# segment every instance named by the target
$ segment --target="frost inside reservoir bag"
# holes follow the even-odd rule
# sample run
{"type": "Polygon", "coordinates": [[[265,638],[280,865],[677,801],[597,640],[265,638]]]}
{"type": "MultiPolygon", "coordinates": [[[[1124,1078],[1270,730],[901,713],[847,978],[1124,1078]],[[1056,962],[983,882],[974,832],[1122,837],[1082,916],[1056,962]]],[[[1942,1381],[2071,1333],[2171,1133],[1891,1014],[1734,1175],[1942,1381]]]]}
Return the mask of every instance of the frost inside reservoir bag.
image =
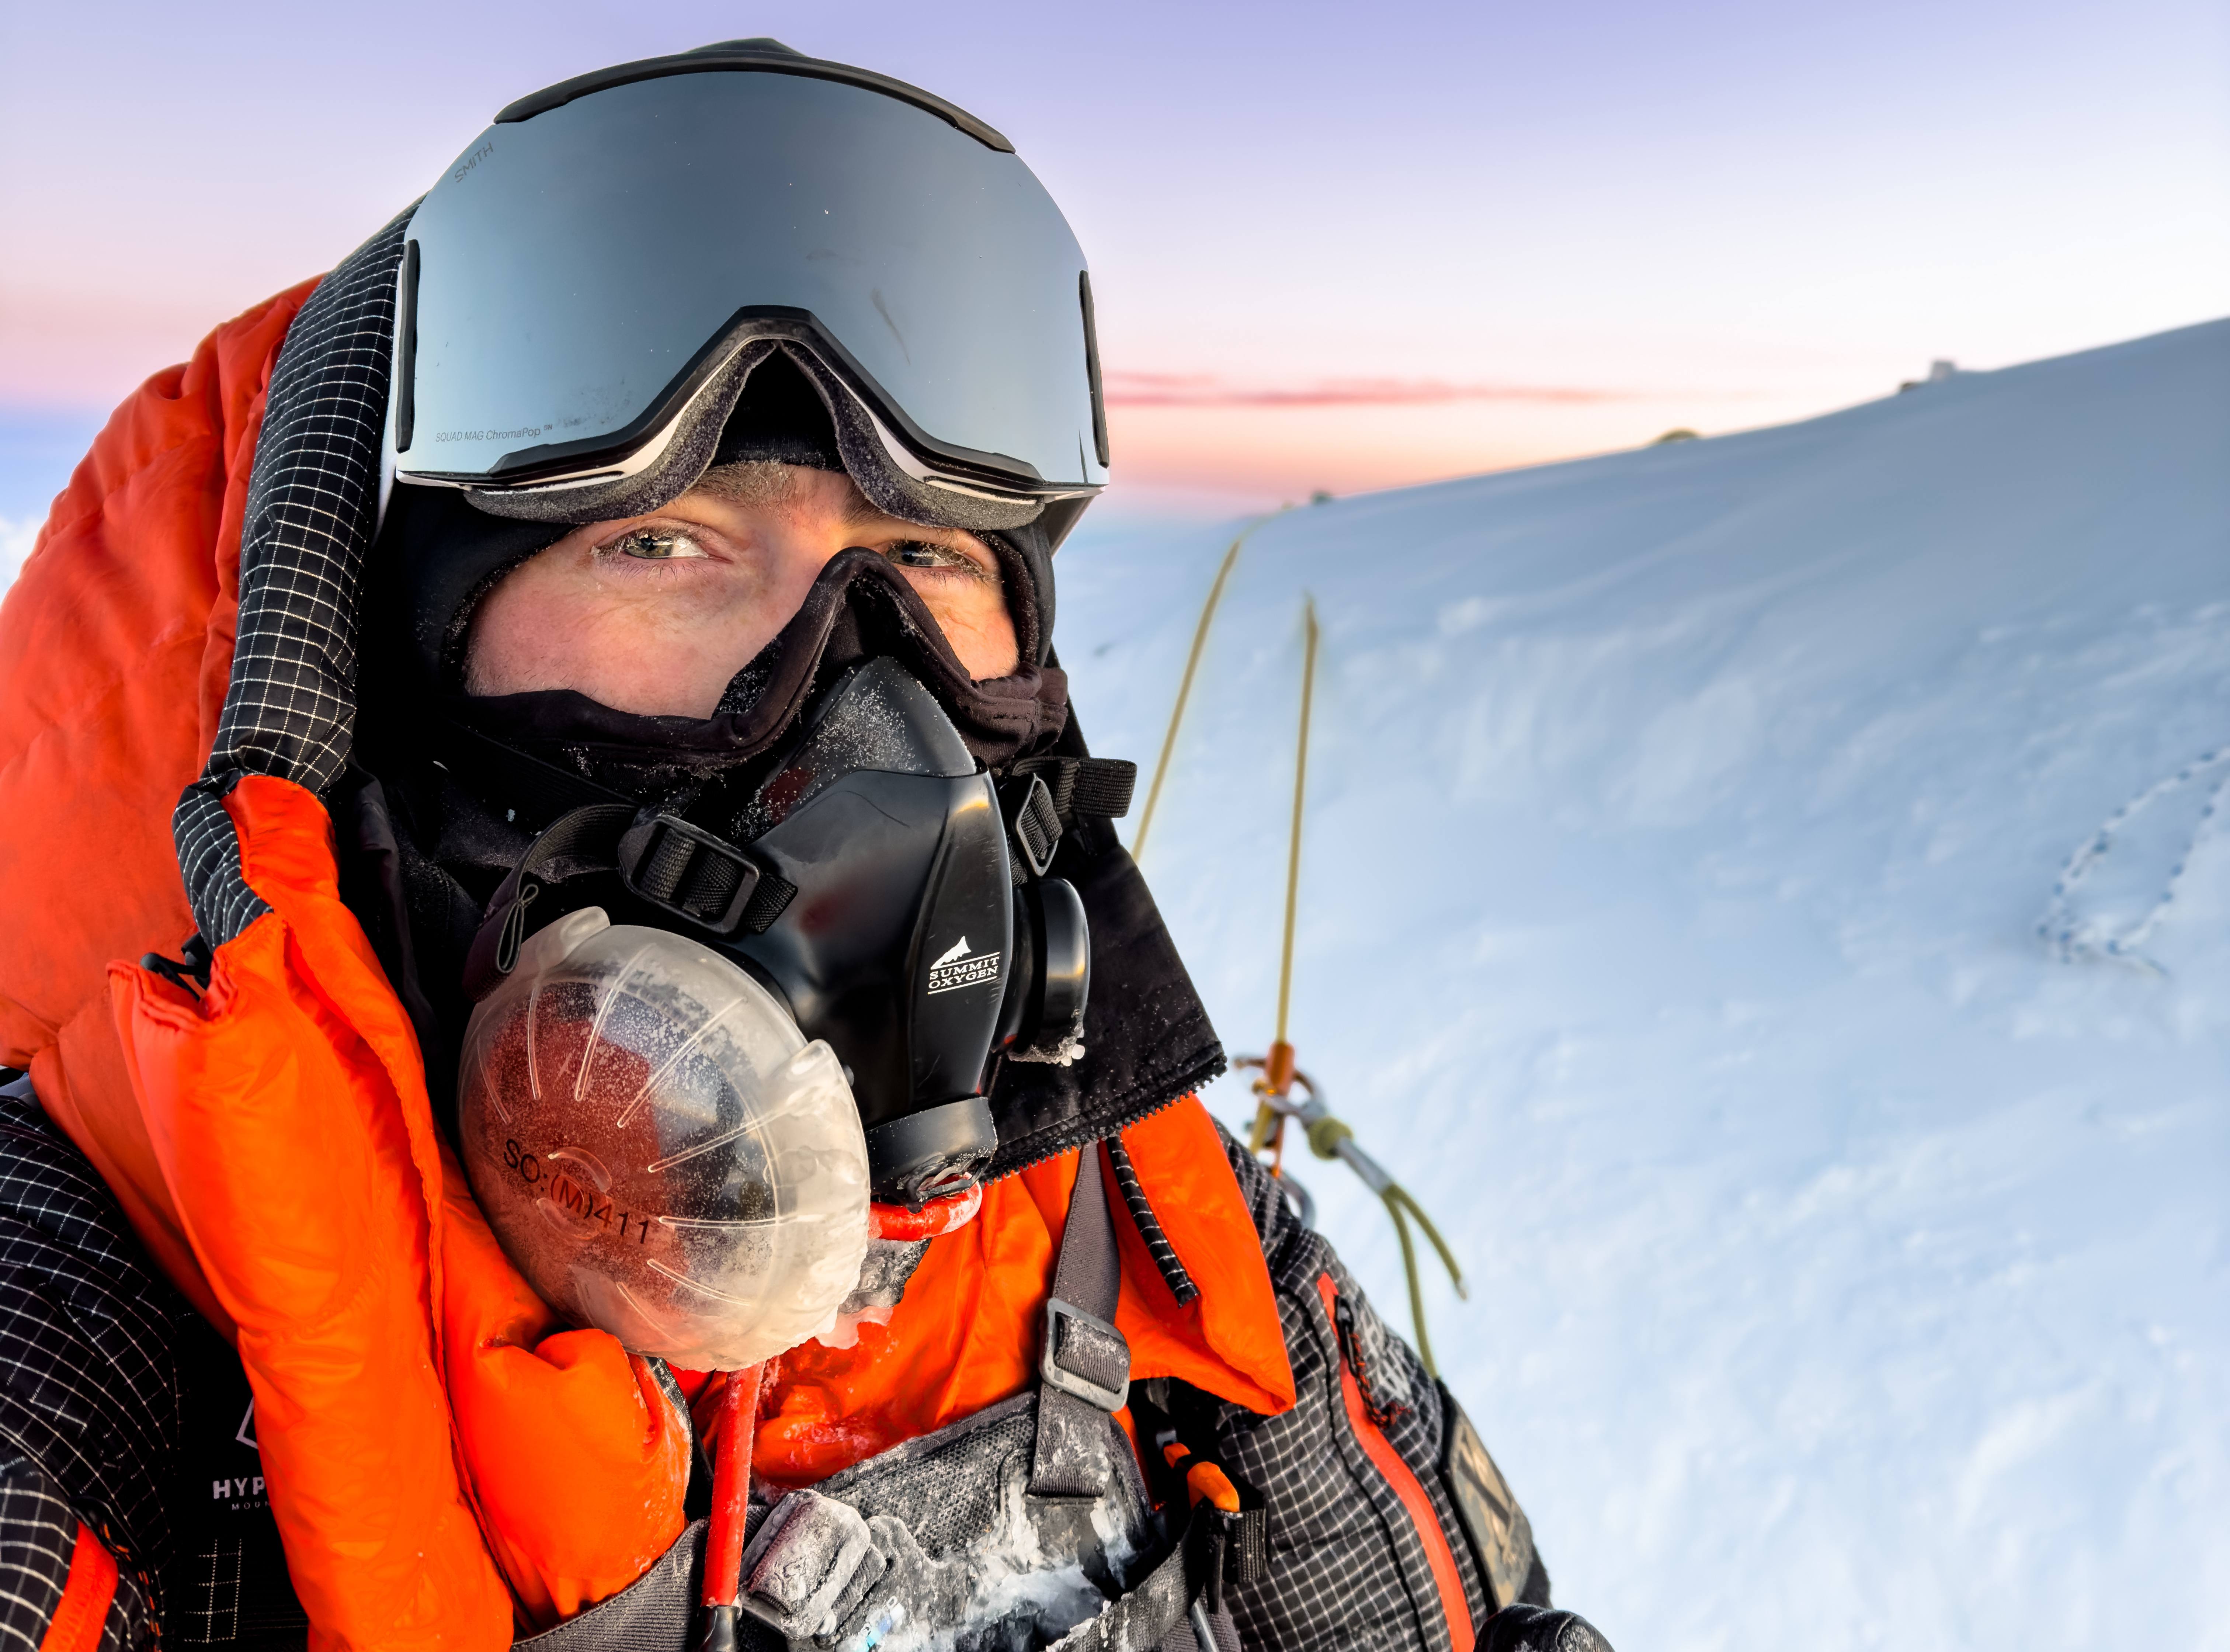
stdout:
{"type": "Polygon", "coordinates": [[[859,1278],[869,1237],[867,1157],[862,1126],[841,1065],[824,1041],[808,1042],[778,1000],[732,961],[673,931],[611,924],[599,907],[559,919],[525,942],[514,971],[474,1010],[465,1039],[461,1073],[461,1139],[471,1188],[506,1253],[546,1302],[576,1322],[608,1331],[631,1351],[694,1370],[743,1368],[828,1331],[859,1278]]]}

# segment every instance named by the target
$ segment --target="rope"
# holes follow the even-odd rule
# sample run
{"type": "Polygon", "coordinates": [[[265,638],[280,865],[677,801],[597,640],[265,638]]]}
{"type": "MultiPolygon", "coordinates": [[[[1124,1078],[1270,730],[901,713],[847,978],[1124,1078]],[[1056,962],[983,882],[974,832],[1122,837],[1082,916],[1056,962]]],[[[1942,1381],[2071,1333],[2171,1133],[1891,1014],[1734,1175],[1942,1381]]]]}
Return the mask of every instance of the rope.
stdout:
{"type": "MultiPolygon", "coordinates": [[[[1406,1217],[1414,1216],[1438,1254],[1460,1298],[1467,1300],[1467,1287],[1452,1251],[1428,1214],[1402,1185],[1386,1178],[1379,1195],[1393,1223],[1401,1247],[1407,1287],[1419,1354],[1429,1376],[1438,1377],[1437,1367],[1428,1339],[1419,1264],[1406,1217]]],[[[1354,1139],[1354,1130],[1346,1122],[1325,1113],[1305,1120],[1306,1140],[1313,1156],[1326,1162],[1347,1157],[1341,1149],[1354,1139]]]]}
{"type": "Polygon", "coordinates": [[[1259,1155],[1266,1145],[1273,1149],[1273,1174],[1281,1174],[1284,1144],[1284,1117],[1271,1103],[1288,1094],[1294,1074],[1292,1047],[1287,1038],[1298,898],[1298,881],[1305,809],[1306,769],[1315,669],[1319,632],[1312,596],[1305,598],[1305,655],[1280,960],[1275,1036],[1265,1065],[1264,1079],[1254,1087],[1261,1099],[1250,1134],[1250,1151],[1259,1155]]]}
{"type": "Polygon", "coordinates": [[[1265,1120],[1274,1120],[1279,1141],[1287,1120],[1299,1120],[1310,1152],[1319,1160],[1344,1162],[1380,1199],[1394,1225],[1401,1248],[1416,1346],[1428,1375],[1439,1375],[1428,1333],[1420,1265],[1409,1222],[1414,1217],[1438,1255],[1460,1300],[1468,1300],[1468,1287],[1452,1250],[1434,1223],[1411,1194],[1356,1144],[1354,1128],[1329,1113],[1308,1075],[1286,1068],[1307,1094],[1306,1100],[1296,1101],[1268,1083],[1273,1058],[1242,1056],[1234,1059],[1234,1069],[1263,1068],[1266,1077],[1255,1082],[1255,1091],[1261,1097],[1252,1144],[1258,1153],[1266,1133],[1265,1120]]]}
{"type": "Polygon", "coordinates": [[[1301,851],[1306,773],[1313,687],[1319,632],[1313,598],[1309,597],[1305,606],[1305,659],[1292,806],[1275,1038],[1277,1045],[1286,1044],[1297,912],[1298,881],[1301,851]]]}
{"type": "Polygon", "coordinates": [[[1402,1207],[1394,1197],[1395,1189],[1389,1188],[1382,1198],[1392,1219],[1399,1241],[1419,1355],[1428,1377],[1438,1378],[1437,1366],[1427,1332],[1420,1278],[1414,1243],[1404,1219],[1402,1207]]]}
{"type": "Polygon", "coordinates": [[[1393,1183],[1381,1197],[1394,1223],[1402,1249],[1412,1319],[1421,1358],[1428,1375],[1437,1378],[1438,1371],[1428,1334],[1420,1273],[1414,1247],[1404,1216],[1405,1210],[1423,1229],[1449,1274],[1460,1300],[1468,1300],[1467,1288],[1447,1243],[1428,1215],[1404,1187],[1393,1183]]]}
{"type": "MultiPolygon", "coordinates": [[[[1285,1129],[1290,1117],[1301,1120],[1309,1149],[1318,1160],[1344,1160],[1380,1198],[1393,1222],[1400,1245],[1417,1349],[1428,1376],[1439,1376],[1428,1333],[1420,1267],[1408,1220],[1414,1216],[1441,1260],[1460,1299],[1468,1300],[1466,1282],[1450,1249],[1430,1218],[1410,1194],[1355,1144],[1353,1127],[1328,1113],[1312,1083],[1297,1070],[1288,1033],[1314,677],[1320,633],[1313,598],[1305,599],[1304,620],[1305,656],[1295,769],[1274,1042],[1266,1058],[1240,1057],[1234,1067],[1260,1067],[1263,1075],[1254,1084],[1259,1104],[1248,1142],[1250,1153],[1259,1157],[1266,1147],[1274,1150],[1272,1174],[1281,1177],[1285,1129]],[[1309,1092],[1306,1103],[1292,1102],[1289,1093],[1297,1080],[1309,1092]]],[[[1239,547],[1235,542],[1226,559],[1226,572],[1239,547]]],[[[1189,664],[1178,708],[1191,680],[1189,664]]],[[[1200,636],[1205,636],[1207,617],[1204,613],[1200,636]]],[[[1211,591],[1209,611],[1213,610],[1216,592],[1211,591]]]]}
{"type": "Polygon", "coordinates": [[[1314,1156],[1320,1159],[1330,1161],[1338,1158],[1339,1144],[1354,1139],[1354,1131],[1345,1122],[1326,1114],[1308,1123],[1306,1132],[1308,1144],[1314,1156]]]}
{"type": "MultiPolygon", "coordinates": [[[[1249,1135],[1248,1150],[1251,1154],[1258,1157],[1270,1143],[1274,1125],[1281,1126],[1282,1118],[1266,1099],[1259,1103],[1256,1116],[1249,1135]]],[[[1282,1146],[1282,1127],[1277,1131],[1280,1150],[1282,1146]]],[[[1258,1092],[1262,1088],[1261,1083],[1257,1081],[1258,1092]]],[[[1273,1174],[1277,1173],[1277,1167],[1273,1165],[1273,1174]]]]}
{"type": "Polygon", "coordinates": [[[1252,520],[1242,528],[1225,552],[1197,623],[1175,703],[1131,852],[1134,861],[1142,858],[1207,637],[1229,576],[1245,541],[1277,512],[1252,520]]]}

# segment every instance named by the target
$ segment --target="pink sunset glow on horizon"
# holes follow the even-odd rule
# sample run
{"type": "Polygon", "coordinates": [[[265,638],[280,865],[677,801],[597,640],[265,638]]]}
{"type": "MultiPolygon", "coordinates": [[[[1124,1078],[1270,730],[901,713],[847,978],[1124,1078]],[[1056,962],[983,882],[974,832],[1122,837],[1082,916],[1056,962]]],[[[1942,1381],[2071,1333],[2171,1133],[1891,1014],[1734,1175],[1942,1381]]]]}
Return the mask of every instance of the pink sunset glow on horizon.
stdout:
{"type": "Polygon", "coordinates": [[[1499,402],[1582,404],[1631,398],[1631,392],[1574,387],[1450,384],[1436,380],[1348,379],[1284,387],[1232,385],[1210,375],[1114,371],[1107,375],[1105,396],[1109,407],[1138,408],[1337,407],[1430,406],[1464,402],[1499,402]]]}
{"type": "MultiPolygon", "coordinates": [[[[1775,423],[1887,393],[1938,357],[1998,366],[2209,318],[2230,287],[2230,103],[2217,74],[2224,20],[2189,0],[1848,9],[1720,0],[1673,16],[1627,1],[1540,10],[1411,3],[1373,10],[1141,5],[1116,15],[965,4],[931,16],[879,1],[838,10],[787,3],[758,8],[748,28],[933,88],[1000,126],[1061,202],[1093,262],[1116,453],[1114,500],[1223,507],[1393,485],[1639,445],[1676,426],[1711,432],[1775,423]]],[[[13,233],[0,257],[0,415],[87,416],[189,350],[212,324],[331,264],[422,190],[506,100],[590,67],[724,39],[742,27],[723,10],[686,0],[649,15],[582,0],[455,14],[406,0],[378,32],[278,5],[11,10],[0,58],[0,166],[13,233]],[[98,99],[73,66],[100,64],[98,99]]]]}

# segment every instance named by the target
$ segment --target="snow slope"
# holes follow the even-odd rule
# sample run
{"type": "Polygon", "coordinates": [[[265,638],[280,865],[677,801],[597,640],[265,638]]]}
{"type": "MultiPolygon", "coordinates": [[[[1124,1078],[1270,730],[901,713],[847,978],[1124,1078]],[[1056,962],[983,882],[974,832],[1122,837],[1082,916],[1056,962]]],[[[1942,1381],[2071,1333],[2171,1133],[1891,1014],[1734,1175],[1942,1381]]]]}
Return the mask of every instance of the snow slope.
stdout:
{"type": "Polygon", "coordinates": [[[101,426],[102,419],[83,411],[20,410],[0,407],[0,591],[11,582],[44,521],[54,496],[59,493],[101,426]]]}
{"type": "MultiPolygon", "coordinates": [[[[1531,1512],[1563,1599],[1634,1649],[2230,1647],[2230,1329],[2222,1214],[2230,1177],[2230,810],[2217,810],[2230,769],[2230,321],[1926,388],[1801,424],[1301,508],[1248,542],[1216,624],[1144,866],[1230,1047],[1260,1051],[1270,1036],[1304,590],[1324,621],[1293,1036],[1334,1107],[1442,1222],[1473,1277],[1469,1306],[1435,1287],[1432,1321],[1443,1365],[1531,1512]]],[[[1085,530],[1061,555],[1063,649],[1095,750],[1153,758],[1200,601],[1229,531],[1085,530]]],[[[1344,1169],[1302,1158],[1327,1227],[1396,1325],[1407,1322],[1391,1231],[1344,1169]]],[[[1209,1099],[1234,1120],[1251,1103],[1228,1081],[1209,1099]]]]}

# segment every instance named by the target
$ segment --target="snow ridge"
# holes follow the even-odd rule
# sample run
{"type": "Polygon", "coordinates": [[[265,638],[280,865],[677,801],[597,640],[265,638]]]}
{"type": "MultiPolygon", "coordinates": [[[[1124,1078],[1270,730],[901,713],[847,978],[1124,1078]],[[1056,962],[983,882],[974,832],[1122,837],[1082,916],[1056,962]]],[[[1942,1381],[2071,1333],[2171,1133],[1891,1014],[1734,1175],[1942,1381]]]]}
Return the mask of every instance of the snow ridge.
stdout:
{"type": "MultiPolygon", "coordinates": [[[[2222,1193],[2230,1168],[2230,848],[2220,823],[2230,742],[2230,321],[2001,371],[1966,372],[1809,423],[1299,508],[1245,546],[1205,655],[1144,868],[1228,1046],[1259,1053],[1270,1033],[1305,590],[1324,617],[1293,1024],[1299,1056],[1360,1140],[1440,1219],[1474,1283],[1468,1307],[1428,1277],[1435,1348],[1539,1533],[1558,1591],[1625,1648],[2230,1648],[2230,1359],[2222,1193]]],[[[1151,758],[1198,610],[1230,532],[1087,524],[1062,555],[1061,650],[1095,751],[1151,758]]],[[[1404,1292],[1383,1213],[1339,1168],[1301,1160],[1326,1229],[1397,1326],[1404,1292]]],[[[1210,1104],[1243,1119],[1248,1100],[1228,1081],[1210,1104]]]]}

